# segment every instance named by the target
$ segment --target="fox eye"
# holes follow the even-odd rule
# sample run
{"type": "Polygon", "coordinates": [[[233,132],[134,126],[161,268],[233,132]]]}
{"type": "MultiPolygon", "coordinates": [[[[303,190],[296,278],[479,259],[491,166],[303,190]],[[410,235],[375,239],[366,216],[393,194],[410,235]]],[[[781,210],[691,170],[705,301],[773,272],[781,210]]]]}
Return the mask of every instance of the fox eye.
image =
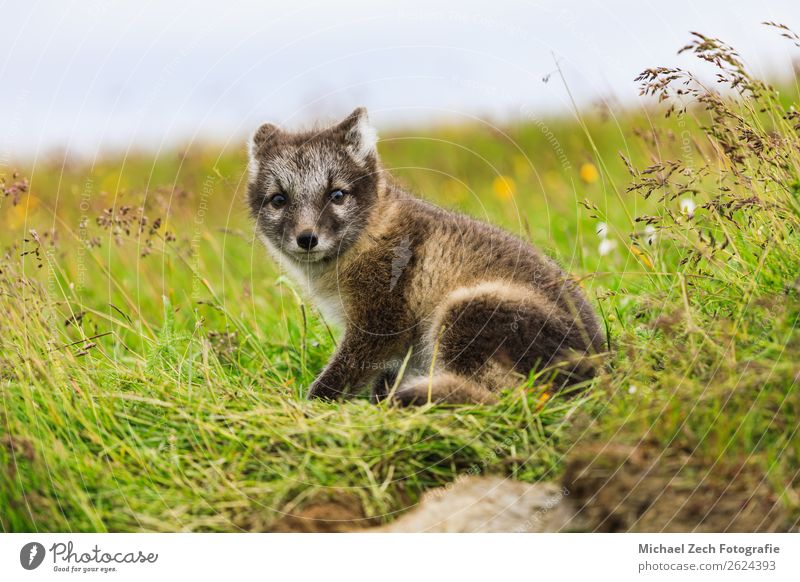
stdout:
{"type": "Polygon", "coordinates": [[[329,198],[333,203],[337,204],[341,204],[344,200],[346,193],[345,191],[336,189],[329,194],[329,198]]]}
{"type": "Polygon", "coordinates": [[[275,208],[280,208],[285,205],[287,200],[286,196],[281,193],[277,193],[272,196],[269,200],[270,205],[275,208]]]}

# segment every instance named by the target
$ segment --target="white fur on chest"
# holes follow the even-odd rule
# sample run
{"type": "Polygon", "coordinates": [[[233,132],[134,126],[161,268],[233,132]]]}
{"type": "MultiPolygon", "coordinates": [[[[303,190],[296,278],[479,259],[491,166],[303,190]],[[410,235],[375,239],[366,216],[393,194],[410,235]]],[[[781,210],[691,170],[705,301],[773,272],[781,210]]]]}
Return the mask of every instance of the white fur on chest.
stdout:
{"type": "Polygon", "coordinates": [[[265,237],[260,237],[270,254],[278,264],[281,270],[287,274],[297,286],[301,294],[306,299],[316,306],[328,324],[342,329],[346,323],[345,311],[342,298],[338,292],[326,289],[315,283],[317,267],[313,263],[306,265],[296,263],[288,259],[265,237]]]}

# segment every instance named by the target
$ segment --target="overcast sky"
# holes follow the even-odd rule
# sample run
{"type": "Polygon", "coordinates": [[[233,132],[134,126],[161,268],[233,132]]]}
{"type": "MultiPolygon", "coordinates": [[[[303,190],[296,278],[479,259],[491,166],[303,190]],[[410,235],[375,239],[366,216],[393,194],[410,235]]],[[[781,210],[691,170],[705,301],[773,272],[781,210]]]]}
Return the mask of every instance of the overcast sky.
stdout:
{"type": "Polygon", "coordinates": [[[160,147],[210,138],[234,145],[264,119],[289,125],[344,115],[358,105],[367,105],[377,126],[479,117],[497,119],[520,117],[522,108],[544,114],[569,107],[563,85],[558,81],[542,82],[559,61],[580,104],[612,96],[635,106],[638,92],[633,79],[643,67],[687,63],[675,53],[693,30],[720,37],[737,47],[757,75],[787,74],[800,51],[759,22],[773,19],[800,30],[800,1],[675,0],[622,2],[467,0],[444,2],[408,0],[389,2],[210,1],[172,2],[141,0],[19,0],[0,2],[4,25],[0,44],[0,161],[61,148],[91,156],[105,148],[160,147]]]}

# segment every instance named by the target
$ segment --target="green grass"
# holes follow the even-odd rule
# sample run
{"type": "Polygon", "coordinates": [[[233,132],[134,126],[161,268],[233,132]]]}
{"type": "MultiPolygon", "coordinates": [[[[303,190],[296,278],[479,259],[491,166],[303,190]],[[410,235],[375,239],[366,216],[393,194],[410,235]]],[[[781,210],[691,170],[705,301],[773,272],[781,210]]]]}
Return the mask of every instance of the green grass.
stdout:
{"type": "MultiPolygon", "coordinates": [[[[21,177],[4,175],[0,238],[6,249],[0,273],[0,523],[4,531],[229,531],[270,529],[283,516],[316,501],[344,497],[357,502],[366,516],[386,521],[414,503],[425,490],[469,474],[498,473],[529,481],[558,479],[570,452],[588,442],[648,443],[669,456],[676,450],[702,460],[712,476],[715,464],[732,459],[757,465],[794,522],[800,517],[799,369],[800,259],[800,141],[790,105],[798,103],[794,88],[777,94],[747,77],[739,98],[715,98],[699,87],[688,110],[663,119],[663,110],[583,112],[576,117],[530,120],[495,129],[484,125],[435,128],[385,135],[379,147],[387,168],[426,199],[497,223],[541,246],[579,278],[603,317],[612,345],[607,372],[579,397],[540,399],[547,386],[537,377],[509,390],[497,406],[400,409],[359,399],[340,403],[307,402],[301,396],[332,351],[336,334],[278,273],[253,238],[244,203],[245,144],[193,146],[180,152],[110,156],[93,164],[48,162],[18,168],[30,187],[13,192],[21,177]],[[616,248],[601,256],[597,223],[605,221],[616,248]],[[681,212],[680,201],[691,196],[697,205],[692,218],[681,212]]],[[[722,70],[732,79],[741,74],[735,63],[722,70]]],[[[701,57],[716,48],[699,46],[701,57]]]]}

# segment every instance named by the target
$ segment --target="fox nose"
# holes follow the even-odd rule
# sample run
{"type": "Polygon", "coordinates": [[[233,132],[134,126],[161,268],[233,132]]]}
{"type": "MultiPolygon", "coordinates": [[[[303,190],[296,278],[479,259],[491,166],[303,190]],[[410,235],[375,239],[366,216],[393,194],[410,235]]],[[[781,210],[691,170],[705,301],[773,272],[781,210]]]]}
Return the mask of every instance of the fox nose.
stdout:
{"type": "Polygon", "coordinates": [[[298,234],[296,240],[298,246],[303,249],[309,251],[318,245],[318,237],[312,232],[314,231],[304,231],[298,234]]]}

